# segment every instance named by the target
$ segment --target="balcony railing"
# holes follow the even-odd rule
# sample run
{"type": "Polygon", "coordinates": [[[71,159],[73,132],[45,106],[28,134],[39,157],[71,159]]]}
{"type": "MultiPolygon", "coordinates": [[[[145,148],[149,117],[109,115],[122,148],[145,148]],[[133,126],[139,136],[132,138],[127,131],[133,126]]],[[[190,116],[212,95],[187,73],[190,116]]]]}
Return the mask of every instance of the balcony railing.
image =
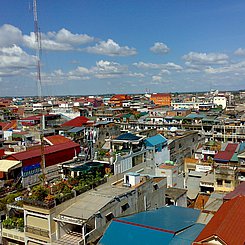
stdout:
{"type": "Polygon", "coordinates": [[[46,209],[50,209],[54,207],[55,207],[55,201],[46,202],[35,200],[33,200],[29,198],[23,198],[23,203],[27,205],[34,206],[46,209]]]}
{"type": "Polygon", "coordinates": [[[40,228],[29,226],[25,226],[25,232],[31,233],[37,235],[49,238],[49,232],[50,231],[46,230],[40,228]]]}

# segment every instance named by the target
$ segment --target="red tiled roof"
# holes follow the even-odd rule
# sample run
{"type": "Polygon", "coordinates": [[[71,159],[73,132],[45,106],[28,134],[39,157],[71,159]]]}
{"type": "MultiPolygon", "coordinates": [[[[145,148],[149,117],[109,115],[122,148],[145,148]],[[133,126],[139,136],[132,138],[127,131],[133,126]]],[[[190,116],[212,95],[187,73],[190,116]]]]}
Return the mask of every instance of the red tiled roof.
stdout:
{"type": "Polygon", "coordinates": [[[240,185],[235,188],[235,190],[225,195],[223,199],[225,200],[229,200],[234,198],[238,196],[245,196],[245,182],[242,182],[240,185]]]}
{"type": "MultiPolygon", "coordinates": [[[[62,151],[67,149],[74,148],[80,146],[80,145],[72,141],[73,142],[69,142],[55,145],[50,146],[46,146],[44,149],[44,153],[45,155],[50,154],[56,152],[62,151]]],[[[41,147],[40,149],[36,149],[22,152],[16,153],[8,156],[7,159],[15,159],[21,161],[31,158],[37,157],[41,155],[41,147]]]]}
{"type": "Polygon", "coordinates": [[[225,202],[202,231],[199,235],[195,240],[193,244],[206,244],[208,240],[213,239],[211,238],[217,236],[218,239],[222,241],[226,244],[244,244],[245,240],[245,196],[239,196],[229,201],[225,202]]]}
{"type": "Polygon", "coordinates": [[[48,136],[43,139],[46,140],[50,145],[63,144],[61,143],[73,142],[73,141],[61,135],[55,135],[51,136],[48,136]]]}
{"type": "Polygon", "coordinates": [[[214,159],[214,160],[229,161],[230,161],[230,160],[234,154],[237,148],[238,144],[232,143],[228,143],[228,145],[227,145],[225,150],[223,151],[219,151],[219,152],[215,154],[214,159]]]}
{"type": "Polygon", "coordinates": [[[61,125],[62,126],[76,127],[80,127],[88,122],[89,119],[83,116],[78,116],[80,117],[77,117],[69,121],[68,121],[61,125]]]}

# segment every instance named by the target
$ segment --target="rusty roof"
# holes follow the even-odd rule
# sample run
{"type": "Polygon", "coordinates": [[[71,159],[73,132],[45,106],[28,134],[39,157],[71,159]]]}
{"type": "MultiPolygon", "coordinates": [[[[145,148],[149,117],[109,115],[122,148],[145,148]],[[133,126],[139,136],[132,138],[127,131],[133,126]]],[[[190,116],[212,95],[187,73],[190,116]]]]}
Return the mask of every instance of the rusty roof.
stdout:
{"type": "Polygon", "coordinates": [[[61,125],[63,128],[63,126],[74,127],[80,127],[85,124],[89,121],[89,119],[83,116],[79,116],[73,119],[68,121],[61,125]]]}
{"type": "Polygon", "coordinates": [[[63,144],[61,143],[73,142],[73,141],[61,135],[54,135],[50,136],[44,137],[44,141],[45,139],[50,145],[63,144]]]}
{"type": "Polygon", "coordinates": [[[205,244],[213,238],[219,240],[223,244],[244,244],[245,240],[245,196],[238,196],[229,201],[225,202],[210,221],[195,240],[193,244],[205,244]]]}
{"type": "Polygon", "coordinates": [[[245,196],[245,182],[243,182],[235,188],[235,190],[229,193],[224,196],[224,200],[229,200],[234,198],[240,195],[241,196],[245,196]]]}
{"type": "MultiPolygon", "coordinates": [[[[73,148],[80,147],[80,145],[74,142],[68,142],[64,143],[50,146],[45,146],[44,150],[44,154],[46,155],[54,153],[63,151],[67,149],[73,148]]],[[[7,159],[11,160],[14,159],[21,161],[32,158],[37,157],[39,157],[41,154],[41,146],[40,149],[36,149],[27,151],[20,152],[10,155],[5,159],[7,159]]]]}

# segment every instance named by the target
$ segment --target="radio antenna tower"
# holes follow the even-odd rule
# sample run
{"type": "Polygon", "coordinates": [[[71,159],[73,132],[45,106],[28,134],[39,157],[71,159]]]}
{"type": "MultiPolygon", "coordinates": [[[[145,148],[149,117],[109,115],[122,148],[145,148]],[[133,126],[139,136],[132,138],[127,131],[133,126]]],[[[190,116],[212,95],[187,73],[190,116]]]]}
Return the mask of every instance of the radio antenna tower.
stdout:
{"type": "Polygon", "coordinates": [[[39,31],[38,23],[37,6],[37,1],[35,0],[33,0],[33,6],[34,24],[34,30],[35,36],[36,48],[37,66],[37,87],[39,100],[41,100],[42,95],[41,78],[40,58],[41,56],[41,35],[39,31]]]}
{"type": "MultiPolygon", "coordinates": [[[[38,95],[40,103],[42,103],[42,98],[41,79],[41,70],[40,66],[41,48],[41,36],[38,25],[37,5],[37,1],[35,0],[33,0],[33,6],[34,24],[34,28],[36,47],[37,67],[37,83],[38,95]]],[[[43,182],[45,185],[46,180],[45,167],[45,163],[44,144],[44,139],[43,141],[44,134],[45,116],[42,107],[41,119],[40,117],[41,132],[40,136],[41,142],[41,164],[40,162],[43,178],[43,182]]]]}

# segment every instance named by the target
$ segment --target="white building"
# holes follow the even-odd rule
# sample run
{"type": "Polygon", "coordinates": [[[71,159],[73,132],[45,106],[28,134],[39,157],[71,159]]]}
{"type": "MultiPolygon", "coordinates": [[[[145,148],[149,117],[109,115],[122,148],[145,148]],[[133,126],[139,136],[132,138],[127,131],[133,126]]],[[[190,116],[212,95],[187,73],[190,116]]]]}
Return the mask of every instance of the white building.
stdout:
{"type": "Polygon", "coordinates": [[[217,105],[218,106],[222,106],[222,109],[225,109],[227,105],[227,98],[223,96],[215,96],[213,99],[213,104],[217,105]]]}

